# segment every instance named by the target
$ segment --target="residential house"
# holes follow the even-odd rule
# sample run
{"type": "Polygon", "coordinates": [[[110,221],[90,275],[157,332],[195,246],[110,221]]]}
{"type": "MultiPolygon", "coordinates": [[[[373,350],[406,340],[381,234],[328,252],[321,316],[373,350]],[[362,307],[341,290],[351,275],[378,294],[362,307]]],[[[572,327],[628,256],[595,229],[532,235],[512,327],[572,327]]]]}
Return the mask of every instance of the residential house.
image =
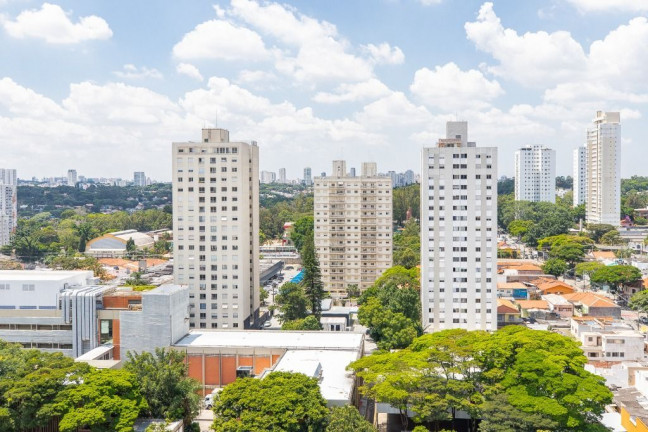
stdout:
{"type": "Polygon", "coordinates": [[[589,361],[602,361],[615,362],[644,360],[645,336],[623,322],[617,321],[609,317],[572,317],[571,324],[571,332],[581,343],[581,347],[589,361]]]}
{"type": "Polygon", "coordinates": [[[553,294],[542,295],[542,299],[546,301],[548,305],[550,312],[555,314],[563,318],[567,318],[572,317],[574,310],[574,306],[561,295],[553,294]]]}
{"type": "Polygon", "coordinates": [[[574,305],[574,314],[580,316],[612,317],[617,318],[621,318],[621,307],[616,304],[610,299],[602,295],[589,292],[576,292],[569,294],[564,294],[563,297],[572,304],[574,305]]]}
{"type": "Polygon", "coordinates": [[[543,319],[550,313],[549,306],[546,300],[516,300],[515,302],[517,305],[523,318],[539,318],[543,319]]]}
{"type": "Polygon", "coordinates": [[[498,328],[508,325],[512,325],[519,324],[523,322],[520,316],[520,312],[516,306],[509,300],[501,298],[497,298],[497,320],[498,328]]]}
{"type": "Polygon", "coordinates": [[[497,285],[497,298],[509,298],[525,300],[528,299],[528,287],[524,284],[520,282],[498,282],[497,285]]]}

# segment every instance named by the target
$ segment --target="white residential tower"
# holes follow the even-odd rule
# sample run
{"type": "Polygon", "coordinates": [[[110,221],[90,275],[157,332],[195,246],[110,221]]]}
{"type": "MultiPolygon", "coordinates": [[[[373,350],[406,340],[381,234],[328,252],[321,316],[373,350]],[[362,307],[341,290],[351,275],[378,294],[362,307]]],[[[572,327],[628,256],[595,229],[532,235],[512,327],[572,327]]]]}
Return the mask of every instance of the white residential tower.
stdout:
{"type": "Polygon", "coordinates": [[[573,205],[577,206],[586,202],[587,192],[587,145],[581,146],[575,149],[573,153],[573,205]]]}
{"type": "Polygon", "coordinates": [[[521,148],[515,152],[515,200],[538,202],[544,201],[548,202],[555,203],[556,186],[555,179],[555,167],[556,163],[554,150],[540,145],[534,145],[521,148]]]}

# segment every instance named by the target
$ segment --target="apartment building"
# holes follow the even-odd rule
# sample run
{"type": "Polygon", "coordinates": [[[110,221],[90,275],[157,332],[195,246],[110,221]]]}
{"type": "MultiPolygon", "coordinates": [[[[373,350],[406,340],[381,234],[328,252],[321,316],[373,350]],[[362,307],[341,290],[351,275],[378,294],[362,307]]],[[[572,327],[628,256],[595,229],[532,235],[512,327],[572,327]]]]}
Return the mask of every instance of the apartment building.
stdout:
{"type": "Polygon", "coordinates": [[[448,122],[446,126],[446,138],[438,141],[437,147],[423,148],[422,153],[421,180],[421,295],[423,327],[427,332],[454,328],[492,330],[497,330],[496,282],[497,268],[497,148],[477,147],[474,142],[468,142],[468,122],[448,122]]]}
{"type": "Polygon", "coordinates": [[[537,202],[545,201],[555,203],[556,188],[555,177],[555,167],[556,163],[554,150],[540,145],[534,145],[521,148],[515,152],[515,199],[519,200],[537,202]]]}
{"type": "Polygon", "coordinates": [[[348,285],[356,284],[362,290],[368,288],[384,271],[392,266],[392,183],[389,177],[377,175],[376,163],[363,163],[360,177],[347,176],[346,161],[333,161],[332,176],[315,178],[314,198],[315,228],[315,246],[320,265],[324,287],[335,298],[345,297],[348,285]]]}
{"type": "Polygon", "coordinates": [[[280,168],[278,172],[278,183],[284,184],[287,183],[286,174],[286,169],[284,168],[280,168]]]}
{"type": "Polygon", "coordinates": [[[581,342],[581,348],[589,361],[604,361],[608,362],[637,361],[644,360],[645,338],[643,334],[635,330],[628,324],[610,318],[598,317],[572,317],[570,326],[572,335],[581,342]]]}
{"type": "Polygon", "coordinates": [[[275,172],[267,171],[261,171],[260,177],[261,183],[267,184],[276,182],[276,174],[275,172]]]}
{"type": "Polygon", "coordinates": [[[587,168],[586,217],[588,223],[610,224],[616,226],[620,225],[620,168],[621,146],[621,134],[620,113],[597,111],[593,126],[587,132],[587,168]]]}
{"type": "Polygon", "coordinates": [[[229,131],[222,129],[203,129],[201,142],[173,142],[173,199],[174,283],[189,286],[190,300],[190,326],[197,328],[241,329],[258,326],[259,306],[259,154],[256,142],[229,142],[229,131]]]}
{"type": "Polygon", "coordinates": [[[17,227],[17,177],[15,169],[6,169],[0,168],[0,246],[6,245],[10,243],[12,235],[17,227]]]}
{"type": "Polygon", "coordinates": [[[67,172],[67,185],[73,187],[75,187],[76,184],[78,179],[77,172],[75,169],[69,169],[67,172]]]}
{"type": "Polygon", "coordinates": [[[145,174],[145,172],[134,172],[134,175],[133,180],[134,186],[142,187],[147,185],[147,180],[145,174]]]}
{"type": "Polygon", "coordinates": [[[304,185],[309,186],[313,185],[312,170],[310,167],[306,167],[305,169],[304,167],[304,176],[303,181],[304,185]]]}
{"type": "Polygon", "coordinates": [[[587,146],[580,146],[573,151],[573,205],[577,206],[586,202],[587,194],[587,146]]]}

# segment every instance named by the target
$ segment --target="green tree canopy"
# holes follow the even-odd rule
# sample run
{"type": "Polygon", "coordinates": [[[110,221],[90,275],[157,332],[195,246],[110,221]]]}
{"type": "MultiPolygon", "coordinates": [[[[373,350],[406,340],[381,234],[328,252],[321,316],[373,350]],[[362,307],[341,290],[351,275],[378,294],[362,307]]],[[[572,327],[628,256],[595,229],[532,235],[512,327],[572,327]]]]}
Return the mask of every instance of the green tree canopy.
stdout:
{"type": "Polygon", "coordinates": [[[248,378],[238,379],[224,388],[214,400],[214,418],[213,429],[217,432],[276,431],[297,432],[322,432],[326,430],[329,414],[325,401],[321,396],[317,380],[298,373],[272,372],[265,379],[248,378]]]}
{"type": "Polygon", "coordinates": [[[560,259],[566,262],[571,266],[574,266],[576,262],[582,261],[584,257],[585,253],[584,249],[582,245],[578,243],[565,243],[552,247],[550,253],[549,253],[551,257],[560,259]]]}
{"type": "Polygon", "coordinates": [[[575,274],[582,277],[586,275],[589,276],[597,270],[601,268],[605,267],[605,265],[599,262],[595,261],[588,262],[584,262],[576,264],[575,269],[575,274]]]}
{"type": "Polygon", "coordinates": [[[507,229],[510,234],[519,238],[526,234],[527,232],[535,223],[531,220],[512,220],[508,225],[507,229]]]}
{"type": "Polygon", "coordinates": [[[322,328],[320,323],[315,315],[310,315],[305,318],[291,321],[284,321],[282,325],[282,330],[321,330],[322,328]]]}
{"type": "Polygon", "coordinates": [[[305,294],[303,287],[297,284],[290,282],[286,282],[280,287],[279,292],[275,298],[275,302],[280,306],[283,315],[281,319],[284,322],[297,320],[305,318],[308,314],[308,299],[305,294]]]}
{"type": "Polygon", "coordinates": [[[151,417],[175,420],[182,419],[186,428],[190,425],[199,412],[200,404],[200,399],[197,392],[201,389],[200,384],[189,376],[184,353],[169,349],[157,348],[154,354],[147,352],[137,354],[127,353],[128,360],[123,368],[136,376],[143,396],[148,404],[148,413],[151,417]]]}
{"type": "Polygon", "coordinates": [[[553,275],[557,277],[563,275],[567,271],[568,267],[567,263],[563,260],[558,258],[550,258],[542,265],[542,269],[545,274],[549,274],[553,275]]]}
{"type": "Polygon", "coordinates": [[[606,245],[620,245],[624,244],[624,240],[621,237],[619,233],[616,229],[609,231],[602,235],[600,239],[600,243],[606,245]]]}
{"type": "Polygon", "coordinates": [[[346,405],[346,406],[335,407],[331,409],[330,420],[325,432],[376,432],[376,430],[371,423],[364,419],[360,414],[357,409],[353,406],[346,405]]]}
{"type": "Polygon", "coordinates": [[[641,312],[648,313],[648,290],[643,290],[634,294],[631,298],[628,305],[632,309],[641,312]]]}
{"type": "Polygon", "coordinates": [[[602,236],[607,233],[616,229],[613,225],[605,224],[587,224],[587,230],[588,234],[592,240],[596,243],[600,243],[602,236]]]}
{"type": "Polygon", "coordinates": [[[314,240],[312,236],[305,237],[300,254],[302,261],[304,273],[304,277],[300,283],[309,302],[311,312],[319,319],[321,312],[321,302],[325,294],[318,260],[315,253],[314,240]]]}
{"type": "Polygon", "coordinates": [[[609,285],[612,291],[617,291],[621,287],[628,284],[639,281],[641,278],[641,272],[636,267],[629,265],[616,265],[612,266],[606,266],[594,271],[590,276],[591,283],[609,285]]]}
{"type": "Polygon", "coordinates": [[[294,222],[291,233],[290,232],[290,237],[298,251],[302,251],[301,250],[307,238],[312,238],[314,230],[314,220],[313,216],[303,216],[294,222]]]}

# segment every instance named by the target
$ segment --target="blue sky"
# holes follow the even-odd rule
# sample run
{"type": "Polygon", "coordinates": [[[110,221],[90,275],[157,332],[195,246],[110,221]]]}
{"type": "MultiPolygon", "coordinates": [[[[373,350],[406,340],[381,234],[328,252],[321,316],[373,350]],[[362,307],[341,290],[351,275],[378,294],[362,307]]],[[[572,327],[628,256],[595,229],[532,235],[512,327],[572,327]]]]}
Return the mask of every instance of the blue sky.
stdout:
{"type": "Polygon", "coordinates": [[[0,166],[18,168],[20,178],[64,175],[68,168],[76,168],[80,175],[132,177],[132,171],[143,170],[154,179],[171,180],[171,141],[199,140],[201,126],[217,126],[229,129],[232,140],[256,140],[260,145],[261,169],[275,171],[286,166],[289,179],[300,177],[306,165],[316,173],[329,170],[332,159],[346,158],[349,165],[358,167],[361,161],[377,161],[380,171],[412,169],[418,173],[420,149],[442,137],[446,120],[468,120],[470,139],[483,146],[499,146],[499,174],[513,175],[513,151],[524,144],[544,144],[558,151],[557,174],[571,174],[571,151],[584,141],[585,131],[596,110],[622,111],[622,176],[645,175],[648,93],[648,0],[512,0],[488,2],[467,0],[299,1],[277,3],[252,0],[210,1],[62,1],[47,3],[24,0],[0,0],[0,166]]]}

